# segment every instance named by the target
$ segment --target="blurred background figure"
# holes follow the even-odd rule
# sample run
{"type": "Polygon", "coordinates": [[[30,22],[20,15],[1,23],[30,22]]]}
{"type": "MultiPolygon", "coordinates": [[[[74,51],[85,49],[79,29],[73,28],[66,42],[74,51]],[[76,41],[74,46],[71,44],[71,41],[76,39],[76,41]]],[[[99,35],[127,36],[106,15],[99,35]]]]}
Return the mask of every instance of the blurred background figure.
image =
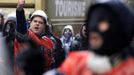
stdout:
{"type": "Polygon", "coordinates": [[[3,36],[8,36],[9,37],[10,35],[10,39],[13,39],[14,36],[13,35],[15,34],[16,22],[16,12],[14,11],[12,12],[7,15],[6,21],[3,27],[3,36]],[[11,38],[11,36],[12,36],[12,37],[11,38]]]}
{"type": "Polygon", "coordinates": [[[27,44],[28,48],[23,48],[23,51],[19,54],[17,55],[16,60],[16,65],[18,66],[19,74],[20,75],[42,75],[44,71],[44,67],[46,67],[47,66],[46,61],[48,61],[44,59],[44,51],[42,50],[40,50],[40,46],[39,46],[34,42],[29,39],[27,42],[27,44]]]}
{"type": "Polygon", "coordinates": [[[4,23],[4,11],[2,10],[0,10],[0,31],[1,33],[4,23]]]}
{"type": "Polygon", "coordinates": [[[71,50],[88,50],[88,42],[87,37],[87,33],[86,29],[87,31],[85,24],[81,26],[81,28],[80,33],[76,34],[76,35],[73,41],[72,45],[71,49],[72,48],[71,50]]]}
{"type": "MultiPolygon", "coordinates": [[[[45,71],[52,68],[57,68],[61,64],[65,57],[65,54],[63,48],[62,50],[62,45],[60,40],[53,35],[52,27],[51,23],[49,23],[47,14],[42,10],[38,10],[33,12],[29,17],[30,17],[29,20],[29,26],[30,27],[26,28],[26,21],[23,8],[24,7],[23,5],[25,4],[25,0],[19,0],[18,5],[16,10],[17,20],[17,31],[22,34],[24,35],[22,36],[27,35],[26,37],[19,37],[21,40],[21,42],[25,40],[22,39],[30,38],[37,43],[39,44],[37,45],[41,45],[40,48],[40,50],[44,50],[44,54],[46,59],[43,60],[47,61],[45,63],[47,62],[47,67],[46,65],[44,66],[45,70],[43,71],[45,71]],[[28,29],[28,34],[27,32],[28,29]]],[[[20,40],[19,41],[20,43],[20,40]]]]}
{"type": "Polygon", "coordinates": [[[14,43],[13,45],[16,33],[16,12],[14,11],[10,13],[7,15],[6,21],[3,27],[3,37],[5,38],[7,51],[8,51],[10,60],[11,61],[10,64],[12,67],[13,69],[14,61],[14,43]]]}
{"type": "Polygon", "coordinates": [[[73,27],[70,25],[66,25],[68,26],[65,26],[62,32],[61,38],[60,39],[62,43],[62,46],[65,51],[66,55],[70,52],[71,46],[74,39],[74,34],[73,27]]]}
{"type": "Polygon", "coordinates": [[[53,42],[54,43],[53,52],[54,61],[52,65],[52,68],[56,68],[59,67],[64,60],[65,58],[65,52],[63,48],[62,49],[62,45],[61,40],[56,37],[53,32],[53,26],[50,20],[48,20],[49,24],[47,27],[46,32],[46,36],[50,38],[53,42]]]}
{"type": "Polygon", "coordinates": [[[4,34],[1,32],[0,33],[0,75],[15,75],[13,73],[13,69],[10,64],[11,63],[8,53],[8,49],[6,48],[5,37],[4,39],[2,35],[4,34]]]}

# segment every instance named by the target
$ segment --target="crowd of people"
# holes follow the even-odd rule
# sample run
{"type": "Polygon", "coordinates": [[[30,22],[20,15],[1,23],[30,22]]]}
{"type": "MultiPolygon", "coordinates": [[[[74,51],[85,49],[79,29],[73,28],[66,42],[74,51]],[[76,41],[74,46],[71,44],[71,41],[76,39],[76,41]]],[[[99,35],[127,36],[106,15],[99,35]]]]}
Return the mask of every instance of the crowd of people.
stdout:
{"type": "Polygon", "coordinates": [[[72,25],[67,25],[63,28],[60,39],[53,34],[53,28],[52,24],[48,18],[47,14],[42,10],[37,10],[31,13],[28,20],[25,18],[25,14],[24,8],[25,4],[25,0],[19,0],[17,5],[16,10],[7,15],[6,21],[4,18],[3,11],[0,11],[0,45],[1,43],[0,51],[6,51],[6,57],[4,58],[0,55],[0,74],[5,75],[42,75],[134,75],[134,46],[133,42],[134,28],[134,15],[133,10],[120,0],[94,0],[88,10],[86,17],[85,23],[82,25],[79,33],[75,35],[72,25]],[[6,61],[6,68],[2,70],[2,69],[6,61]]]}

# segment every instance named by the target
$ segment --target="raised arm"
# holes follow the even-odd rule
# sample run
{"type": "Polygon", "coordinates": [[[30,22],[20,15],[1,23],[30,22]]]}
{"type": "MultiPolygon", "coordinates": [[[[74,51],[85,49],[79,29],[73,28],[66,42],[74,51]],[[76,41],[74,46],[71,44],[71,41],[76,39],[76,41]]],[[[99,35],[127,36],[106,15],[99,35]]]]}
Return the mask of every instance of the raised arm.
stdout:
{"type": "Polygon", "coordinates": [[[17,32],[22,33],[20,34],[25,34],[27,31],[27,24],[24,12],[24,8],[23,10],[25,4],[25,0],[18,0],[18,2],[16,10],[16,14],[17,24],[16,28],[17,32]]]}

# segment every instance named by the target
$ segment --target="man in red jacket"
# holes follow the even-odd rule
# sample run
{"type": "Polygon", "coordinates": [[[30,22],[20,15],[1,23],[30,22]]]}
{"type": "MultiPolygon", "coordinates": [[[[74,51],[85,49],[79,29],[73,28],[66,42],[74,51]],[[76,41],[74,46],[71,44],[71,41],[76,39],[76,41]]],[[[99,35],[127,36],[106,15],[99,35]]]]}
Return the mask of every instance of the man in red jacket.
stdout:
{"type": "Polygon", "coordinates": [[[39,47],[41,48],[39,49],[44,51],[44,60],[46,61],[45,64],[46,62],[44,69],[45,67],[45,71],[51,68],[51,65],[53,61],[53,55],[52,55],[53,44],[52,40],[44,35],[46,30],[46,26],[48,25],[47,18],[47,17],[46,13],[42,10],[38,10],[34,12],[33,13],[30,19],[31,19],[30,25],[28,29],[27,30],[25,23],[26,25],[26,21],[23,20],[25,20],[24,17],[24,12],[23,8],[25,4],[25,0],[18,0],[18,3],[16,13],[17,17],[16,15],[17,19],[17,25],[16,32],[17,30],[16,38],[14,42],[14,53],[15,59],[22,51],[23,53],[23,50],[28,48],[27,41],[29,39],[35,42],[38,46],[39,47]],[[22,15],[18,15],[18,12],[21,10],[23,10],[22,15]]]}

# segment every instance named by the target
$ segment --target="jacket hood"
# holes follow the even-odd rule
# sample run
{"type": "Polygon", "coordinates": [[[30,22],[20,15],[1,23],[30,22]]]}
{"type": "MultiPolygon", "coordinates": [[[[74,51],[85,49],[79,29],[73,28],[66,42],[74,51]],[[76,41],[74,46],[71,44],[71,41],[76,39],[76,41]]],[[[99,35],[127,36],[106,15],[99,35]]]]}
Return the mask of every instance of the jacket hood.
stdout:
{"type": "MultiPolygon", "coordinates": [[[[100,34],[104,40],[103,46],[97,50],[94,50],[97,52],[101,54],[111,55],[111,54],[119,52],[119,50],[121,50],[128,45],[129,45],[132,40],[132,39],[134,32],[134,21],[133,23],[134,18],[133,11],[124,4],[123,2],[115,0],[105,0],[107,1],[101,0],[105,2],[97,2],[90,7],[88,13],[86,21],[86,24],[88,32],[95,32],[93,31],[100,33],[100,34]],[[109,27],[109,31],[105,32],[100,32],[98,28],[98,24],[96,23],[99,23],[100,19],[109,19],[110,23],[109,27]],[[99,16],[96,16],[97,15],[99,16]]],[[[90,37],[90,34],[89,35],[90,37]]]]}
{"type": "Polygon", "coordinates": [[[6,20],[7,18],[6,22],[10,21],[11,20],[16,22],[16,12],[14,11],[8,14],[6,20]]]}
{"type": "Polygon", "coordinates": [[[67,25],[67,27],[66,25],[62,31],[62,36],[65,30],[66,29],[70,29],[72,33],[72,37],[74,35],[74,31],[72,26],[71,25],[67,25]]]}

